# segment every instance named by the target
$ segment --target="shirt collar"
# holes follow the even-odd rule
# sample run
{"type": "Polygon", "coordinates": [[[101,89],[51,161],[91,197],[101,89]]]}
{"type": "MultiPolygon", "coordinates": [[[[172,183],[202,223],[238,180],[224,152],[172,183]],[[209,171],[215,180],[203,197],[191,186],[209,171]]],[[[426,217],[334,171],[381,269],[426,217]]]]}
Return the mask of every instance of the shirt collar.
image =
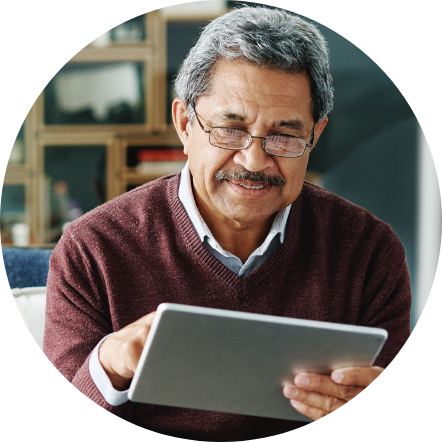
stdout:
{"type": "MultiPolygon", "coordinates": [[[[204,221],[196,205],[192,190],[190,169],[189,168],[189,163],[187,162],[181,173],[179,188],[179,198],[185,209],[201,241],[203,242],[205,237],[212,241],[216,242],[207,225],[204,221]]],[[[269,233],[263,244],[257,250],[264,252],[267,248],[274,237],[279,234],[280,236],[280,242],[283,243],[285,235],[285,229],[292,204],[277,213],[269,233]]]]}

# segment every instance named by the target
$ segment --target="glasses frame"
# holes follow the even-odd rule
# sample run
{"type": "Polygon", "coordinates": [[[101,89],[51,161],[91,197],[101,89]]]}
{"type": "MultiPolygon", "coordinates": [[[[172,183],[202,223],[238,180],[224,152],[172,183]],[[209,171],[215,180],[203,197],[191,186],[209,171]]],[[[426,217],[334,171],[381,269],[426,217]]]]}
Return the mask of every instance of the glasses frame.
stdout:
{"type": "Polygon", "coordinates": [[[213,129],[232,129],[231,127],[219,126],[211,127],[210,130],[206,130],[200,120],[197,113],[194,105],[192,105],[193,110],[195,114],[197,120],[203,132],[208,133],[209,135],[209,142],[212,146],[228,150],[233,150],[238,151],[243,150],[249,147],[253,139],[262,139],[262,146],[265,152],[271,155],[286,158],[297,158],[303,155],[307,147],[313,147],[314,140],[315,134],[315,125],[314,123],[309,144],[305,139],[284,134],[279,136],[290,138],[295,138],[303,141],[306,143],[302,152],[298,155],[281,155],[277,154],[267,151],[266,146],[266,142],[268,137],[262,137],[254,136],[249,132],[245,130],[241,129],[235,129],[249,134],[249,138],[246,146],[241,148],[230,148],[226,147],[218,146],[210,142],[210,134],[213,129]]]}

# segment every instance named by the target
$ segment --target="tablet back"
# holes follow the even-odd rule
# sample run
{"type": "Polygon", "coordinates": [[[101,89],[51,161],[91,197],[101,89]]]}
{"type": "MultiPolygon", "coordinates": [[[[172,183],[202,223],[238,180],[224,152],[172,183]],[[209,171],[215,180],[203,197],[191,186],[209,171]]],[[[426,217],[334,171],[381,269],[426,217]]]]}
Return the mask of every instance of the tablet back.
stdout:
{"type": "Polygon", "coordinates": [[[294,376],[301,372],[328,374],[334,369],[349,366],[370,366],[374,361],[387,337],[387,331],[380,329],[321,322],[172,304],[160,304],[129,391],[129,400],[139,402],[274,418],[304,421],[312,421],[296,411],[282,393],[285,383],[293,383],[294,376]]]}

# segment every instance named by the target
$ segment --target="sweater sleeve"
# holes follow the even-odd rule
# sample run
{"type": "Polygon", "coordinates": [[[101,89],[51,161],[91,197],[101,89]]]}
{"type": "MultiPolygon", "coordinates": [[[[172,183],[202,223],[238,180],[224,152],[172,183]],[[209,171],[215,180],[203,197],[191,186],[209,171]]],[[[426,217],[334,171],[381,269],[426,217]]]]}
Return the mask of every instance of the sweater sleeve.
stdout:
{"type": "Polygon", "coordinates": [[[365,278],[363,295],[358,324],[371,327],[384,328],[388,333],[388,338],[374,364],[386,368],[403,346],[411,333],[410,317],[412,300],[410,279],[403,246],[395,235],[389,247],[383,247],[370,264],[365,278]]]}
{"type": "Polygon", "coordinates": [[[125,419],[130,420],[132,409],[132,403],[128,402],[118,406],[112,406],[107,403],[93,381],[89,369],[89,363],[92,352],[99,342],[107,335],[113,332],[111,317],[105,291],[101,286],[98,266],[94,265],[93,257],[86,247],[74,240],[71,230],[67,230],[58,244],[51,257],[47,286],[47,297],[45,321],[44,352],[49,359],[64,376],[78,389],[92,400],[104,408],[125,419]]]}

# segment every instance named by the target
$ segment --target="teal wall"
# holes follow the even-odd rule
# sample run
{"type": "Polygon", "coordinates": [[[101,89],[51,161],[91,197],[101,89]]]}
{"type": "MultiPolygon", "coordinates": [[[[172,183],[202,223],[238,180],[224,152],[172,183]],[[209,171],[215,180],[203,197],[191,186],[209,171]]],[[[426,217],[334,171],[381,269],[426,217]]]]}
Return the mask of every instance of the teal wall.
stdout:
{"type": "MultiPolygon", "coordinates": [[[[335,92],[335,104],[333,112],[329,116],[329,122],[319,142],[311,154],[309,168],[321,173],[324,188],[366,209],[390,225],[395,231],[405,248],[414,297],[417,284],[417,221],[418,206],[417,202],[418,188],[418,123],[406,100],[384,72],[365,54],[345,39],[324,26],[317,24],[329,44],[335,92]]],[[[417,318],[414,309],[412,315],[412,326],[416,324],[417,318]]]]}

